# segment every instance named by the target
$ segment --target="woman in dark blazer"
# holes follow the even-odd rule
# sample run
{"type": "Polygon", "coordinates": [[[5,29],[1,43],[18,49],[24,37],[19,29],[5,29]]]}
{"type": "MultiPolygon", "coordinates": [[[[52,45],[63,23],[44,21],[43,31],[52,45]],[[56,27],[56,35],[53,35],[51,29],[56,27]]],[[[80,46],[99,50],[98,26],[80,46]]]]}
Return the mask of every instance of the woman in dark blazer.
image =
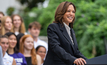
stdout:
{"type": "Polygon", "coordinates": [[[57,8],[55,14],[55,21],[51,24],[49,25],[47,29],[48,39],[48,43],[49,47],[48,50],[49,48],[44,64],[42,65],[74,65],[74,64],[78,65],[82,65],[86,64],[85,58],[86,59],[80,52],[78,49],[77,42],[75,36],[75,34],[72,28],[73,28],[73,24],[75,19],[75,15],[76,9],[75,5],[73,3],[69,2],[65,1],[67,2],[62,2],[57,8]]]}

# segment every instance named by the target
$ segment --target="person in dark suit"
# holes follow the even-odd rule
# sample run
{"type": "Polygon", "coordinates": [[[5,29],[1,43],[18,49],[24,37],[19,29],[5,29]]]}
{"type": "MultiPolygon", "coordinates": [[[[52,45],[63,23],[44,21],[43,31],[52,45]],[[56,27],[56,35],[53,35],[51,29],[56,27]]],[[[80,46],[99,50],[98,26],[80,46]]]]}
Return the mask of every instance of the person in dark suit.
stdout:
{"type": "Polygon", "coordinates": [[[76,7],[75,6],[73,3],[69,2],[65,1],[67,2],[64,2],[60,3],[60,4],[57,8],[55,14],[55,21],[51,24],[49,25],[47,29],[48,41],[48,46],[49,46],[47,55],[43,65],[74,65],[74,64],[78,65],[82,65],[86,64],[85,58],[86,60],[87,58],[82,55],[78,49],[77,43],[75,35],[73,28],[73,25],[75,18],[76,7]]]}

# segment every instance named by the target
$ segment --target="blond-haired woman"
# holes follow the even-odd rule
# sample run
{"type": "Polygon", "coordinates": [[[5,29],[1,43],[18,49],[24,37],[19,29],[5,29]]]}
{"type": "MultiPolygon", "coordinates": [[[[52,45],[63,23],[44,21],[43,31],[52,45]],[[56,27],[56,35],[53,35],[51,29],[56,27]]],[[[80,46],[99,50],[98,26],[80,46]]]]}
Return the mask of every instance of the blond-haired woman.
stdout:
{"type": "Polygon", "coordinates": [[[12,21],[11,17],[7,16],[3,16],[1,19],[1,28],[0,35],[3,35],[8,32],[12,32],[13,28],[12,21]]]}
{"type": "Polygon", "coordinates": [[[25,35],[21,38],[20,43],[20,47],[19,51],[25,56],[27,63],[27,65],[41,65],[41,57],[35,53],[34,45],[34,41],[32,36],[30,35],[25,35]]]}
{"type": "Polygon", "coordinates": [[[17,36],[19,33],[28,34],[24,32],[26,32],[26,31],[24,22],[22,18],[20,18],[22,17],[16,14],[15,14],[11,16],[13,25],[14,29],[13,27],[13,31],[17,36]]]}

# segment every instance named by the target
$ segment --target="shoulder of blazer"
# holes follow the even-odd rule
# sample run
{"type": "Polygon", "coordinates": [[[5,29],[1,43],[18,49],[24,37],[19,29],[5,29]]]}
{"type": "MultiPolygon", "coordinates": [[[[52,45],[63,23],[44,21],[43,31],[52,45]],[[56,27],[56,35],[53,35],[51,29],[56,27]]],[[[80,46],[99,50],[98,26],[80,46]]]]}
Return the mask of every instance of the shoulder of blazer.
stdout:
{"type": "Polygon", "coordinates": [[[58,28],[58,23],[52,23],[47,27],[50,28],[58,28]]]}
{"type": "Polygon", "coordinates": [[[50,28],[54,28],[56,31],[56,29],[60,29],[61,31],[65,30],[65,28],[63,24],[59,23],[52,23],[47,27],[50,28]]]}
{"type": "Polygon", "coordinates": [[[58,26],[58,23],[52,23],[48,26],[58,26]]]}

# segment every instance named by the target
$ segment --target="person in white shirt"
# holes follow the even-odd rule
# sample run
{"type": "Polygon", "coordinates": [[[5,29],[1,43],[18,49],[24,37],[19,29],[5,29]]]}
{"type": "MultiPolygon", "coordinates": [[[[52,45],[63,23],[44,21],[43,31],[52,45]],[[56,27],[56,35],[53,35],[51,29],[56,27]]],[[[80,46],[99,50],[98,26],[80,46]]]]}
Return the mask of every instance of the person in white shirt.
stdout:
{"type": "MultiPolygon", "coordinates": [[[[6,52],[9,46],[8,41],[8,37],[6,35],[2,35],[1,37],[0,35],[0,46],[2,47],[3,59],[3,64],[6,65],[16,65],[16,62],[14,58],[9,56],[6,52]]],[[[0,59],[0,61],[1,61],[1,60],[0,59]]]]}
{"type": "Polygon", "coordinates": [[[41,45],[45,47],[48,52],[48,44],[44,41],[43,41],[38,38],[40,33],[41,26],[40,23],[35,21],[35,22],[30,23],[28,29],[29,33],[33,36],[34,42],[34,44],[35,50],[37,46],[41,45]]]}
{"type": "Polygon", "coordinates": [[[3,16],[1,19],[1,26],[0,35],[3,35],[8,32],[12,32],[13,31],[12,28],[13,27],[12,20],[10,16],[3,16]]]}

